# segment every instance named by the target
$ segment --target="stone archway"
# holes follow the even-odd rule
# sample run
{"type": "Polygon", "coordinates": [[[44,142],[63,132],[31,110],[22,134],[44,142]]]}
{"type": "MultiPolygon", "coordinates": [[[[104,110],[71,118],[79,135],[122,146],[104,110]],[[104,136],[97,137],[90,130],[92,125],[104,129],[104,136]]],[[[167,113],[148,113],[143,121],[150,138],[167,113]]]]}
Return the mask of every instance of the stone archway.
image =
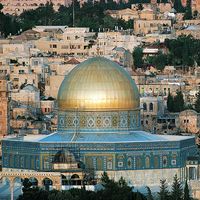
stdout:
{"type": "Polygon", "coordinates": [[[22,194],[22,190],[23,182],[22,184],[23,180],[20,176],[16,176],[13,180],[13,194],[14,198],[15,198],[21,194],[22,194]]]}
{"type": "Polygon", "coordinates": [[[45,177],[47,178],[44,178],[42,182],[45,189],[46,190],[48,191],[52,189],[53,187],[53,181],[49,178],[45,177]]]}
{"type": "Polygon", "coordinates": [[[70,181],[66,176],[62,174],[61,177],[62,175],[62,185],[70,185],[70,181]]]}
{"type": "Polygon", "coordinates": [[[7,178],[10,188],[9,186],[11,192],[10,193],[11,198],[9,199],[13,200],[14,196],[13,197],[14,189],[14,181],[17,176],[20,179],[25,179],[25,178],[29,179],[33,179],[33,181],[32,182],[39,187],[44,187],[44,179],[46,178],[51,180],[49,183],[51,184],[45,184],[50,186],[49,187],[47,186],[49,189],[54,189],[52,188],[59,190],[61,189],[61,183],[62,179],[61,177],[61,173],[55,172],[18,172],[14,171],[16,172],[0,172],[0,180],[4,179],[2,178],[7,178]]]}
{"type": "Polygon", "coordinates": [[[81,180],[79,176],[80,175],[74,174],[71,176],[71,184],[74,185],[81,185],[81,180]]]}
{"type": "Polygon", "coordinates": [[[9,198],[11,195],[11,191],[10,187],[11,189],[11,184],[12,184],[9,178],[7,177],[2,177],[0,181],[0,199],[6,198],[4,199],[9,199],[9,198]]]}

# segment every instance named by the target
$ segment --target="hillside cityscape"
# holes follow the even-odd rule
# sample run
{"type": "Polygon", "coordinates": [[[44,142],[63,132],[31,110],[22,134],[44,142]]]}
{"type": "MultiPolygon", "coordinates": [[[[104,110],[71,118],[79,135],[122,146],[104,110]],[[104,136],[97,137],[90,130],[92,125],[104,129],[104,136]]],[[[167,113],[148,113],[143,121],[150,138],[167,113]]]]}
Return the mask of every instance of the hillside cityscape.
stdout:
{"type": "Polygon", "coordinates": [[[93,1],[79,0],[0,0],[0,200],[189,200],[200,200],[200,41],[200,0],[119,0],[97,0],[93,1]]]}

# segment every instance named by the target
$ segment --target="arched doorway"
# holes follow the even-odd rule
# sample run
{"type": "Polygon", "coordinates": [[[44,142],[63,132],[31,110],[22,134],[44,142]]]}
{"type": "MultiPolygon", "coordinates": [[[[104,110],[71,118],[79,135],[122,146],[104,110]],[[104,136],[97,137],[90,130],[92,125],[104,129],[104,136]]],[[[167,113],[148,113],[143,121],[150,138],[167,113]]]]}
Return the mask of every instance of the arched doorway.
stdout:
{"type": "Polygon", "coordinates": [[[48,190],[52,190],[53,186],[53,181],[52,180],[48,178],[44,178],[42,182],[45,189],[45,190],[50,191],[48,190]]]}
{"type": "Polygon", "coordinates": [[[73,174],[71,177],[71,185],[81,185],[81,181],[80,177],[76,174],[73,174]]]}

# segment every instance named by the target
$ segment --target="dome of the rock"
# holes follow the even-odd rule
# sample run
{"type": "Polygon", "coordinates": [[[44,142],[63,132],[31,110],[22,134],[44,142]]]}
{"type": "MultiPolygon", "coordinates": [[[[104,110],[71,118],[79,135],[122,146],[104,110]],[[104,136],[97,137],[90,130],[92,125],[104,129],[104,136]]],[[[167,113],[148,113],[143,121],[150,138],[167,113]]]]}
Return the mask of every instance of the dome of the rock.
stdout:
{"type": "Polygon", "coordinates": [[[139,93],[136,85],[134,81],[128,73],[120,66],[116,63],[102,57],[98,57],[89,59],[82,63],[76,66],[66,77],[63,81],[58,94],[58,102],[59,110],[63,111],[74,110],[76,109],[80,111],[81,110],[91,111],[98,110],[102,111],[115,110],[134,110],[139,108],[139,93]]]}

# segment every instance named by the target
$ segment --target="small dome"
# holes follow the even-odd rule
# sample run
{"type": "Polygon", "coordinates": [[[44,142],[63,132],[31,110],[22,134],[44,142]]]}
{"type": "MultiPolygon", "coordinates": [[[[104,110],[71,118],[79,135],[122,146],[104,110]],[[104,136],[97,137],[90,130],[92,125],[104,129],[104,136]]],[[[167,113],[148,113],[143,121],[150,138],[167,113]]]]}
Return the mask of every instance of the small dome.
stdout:
{"type": "Polygon", "coordinates": [[[76,161],[76,160],[74,156],[70,151],[66,150],[61,150],[57,152],[54,158],[54,163],[75,163],[76,161]]]}
{"type": "Polygon", "coordinates": [[[124,69],[114,62],[102,57],[95,57],[87,60],[76,66],[65,78],[62,83],[58,93],[58,102],[59,110],[63,111],[72,110],[84,110],[89,111],[98,110],[102,111],[115,110],[132,110],[139,109],[139,93],[136,85],[134,81],[128,73],[124,69]]]}

